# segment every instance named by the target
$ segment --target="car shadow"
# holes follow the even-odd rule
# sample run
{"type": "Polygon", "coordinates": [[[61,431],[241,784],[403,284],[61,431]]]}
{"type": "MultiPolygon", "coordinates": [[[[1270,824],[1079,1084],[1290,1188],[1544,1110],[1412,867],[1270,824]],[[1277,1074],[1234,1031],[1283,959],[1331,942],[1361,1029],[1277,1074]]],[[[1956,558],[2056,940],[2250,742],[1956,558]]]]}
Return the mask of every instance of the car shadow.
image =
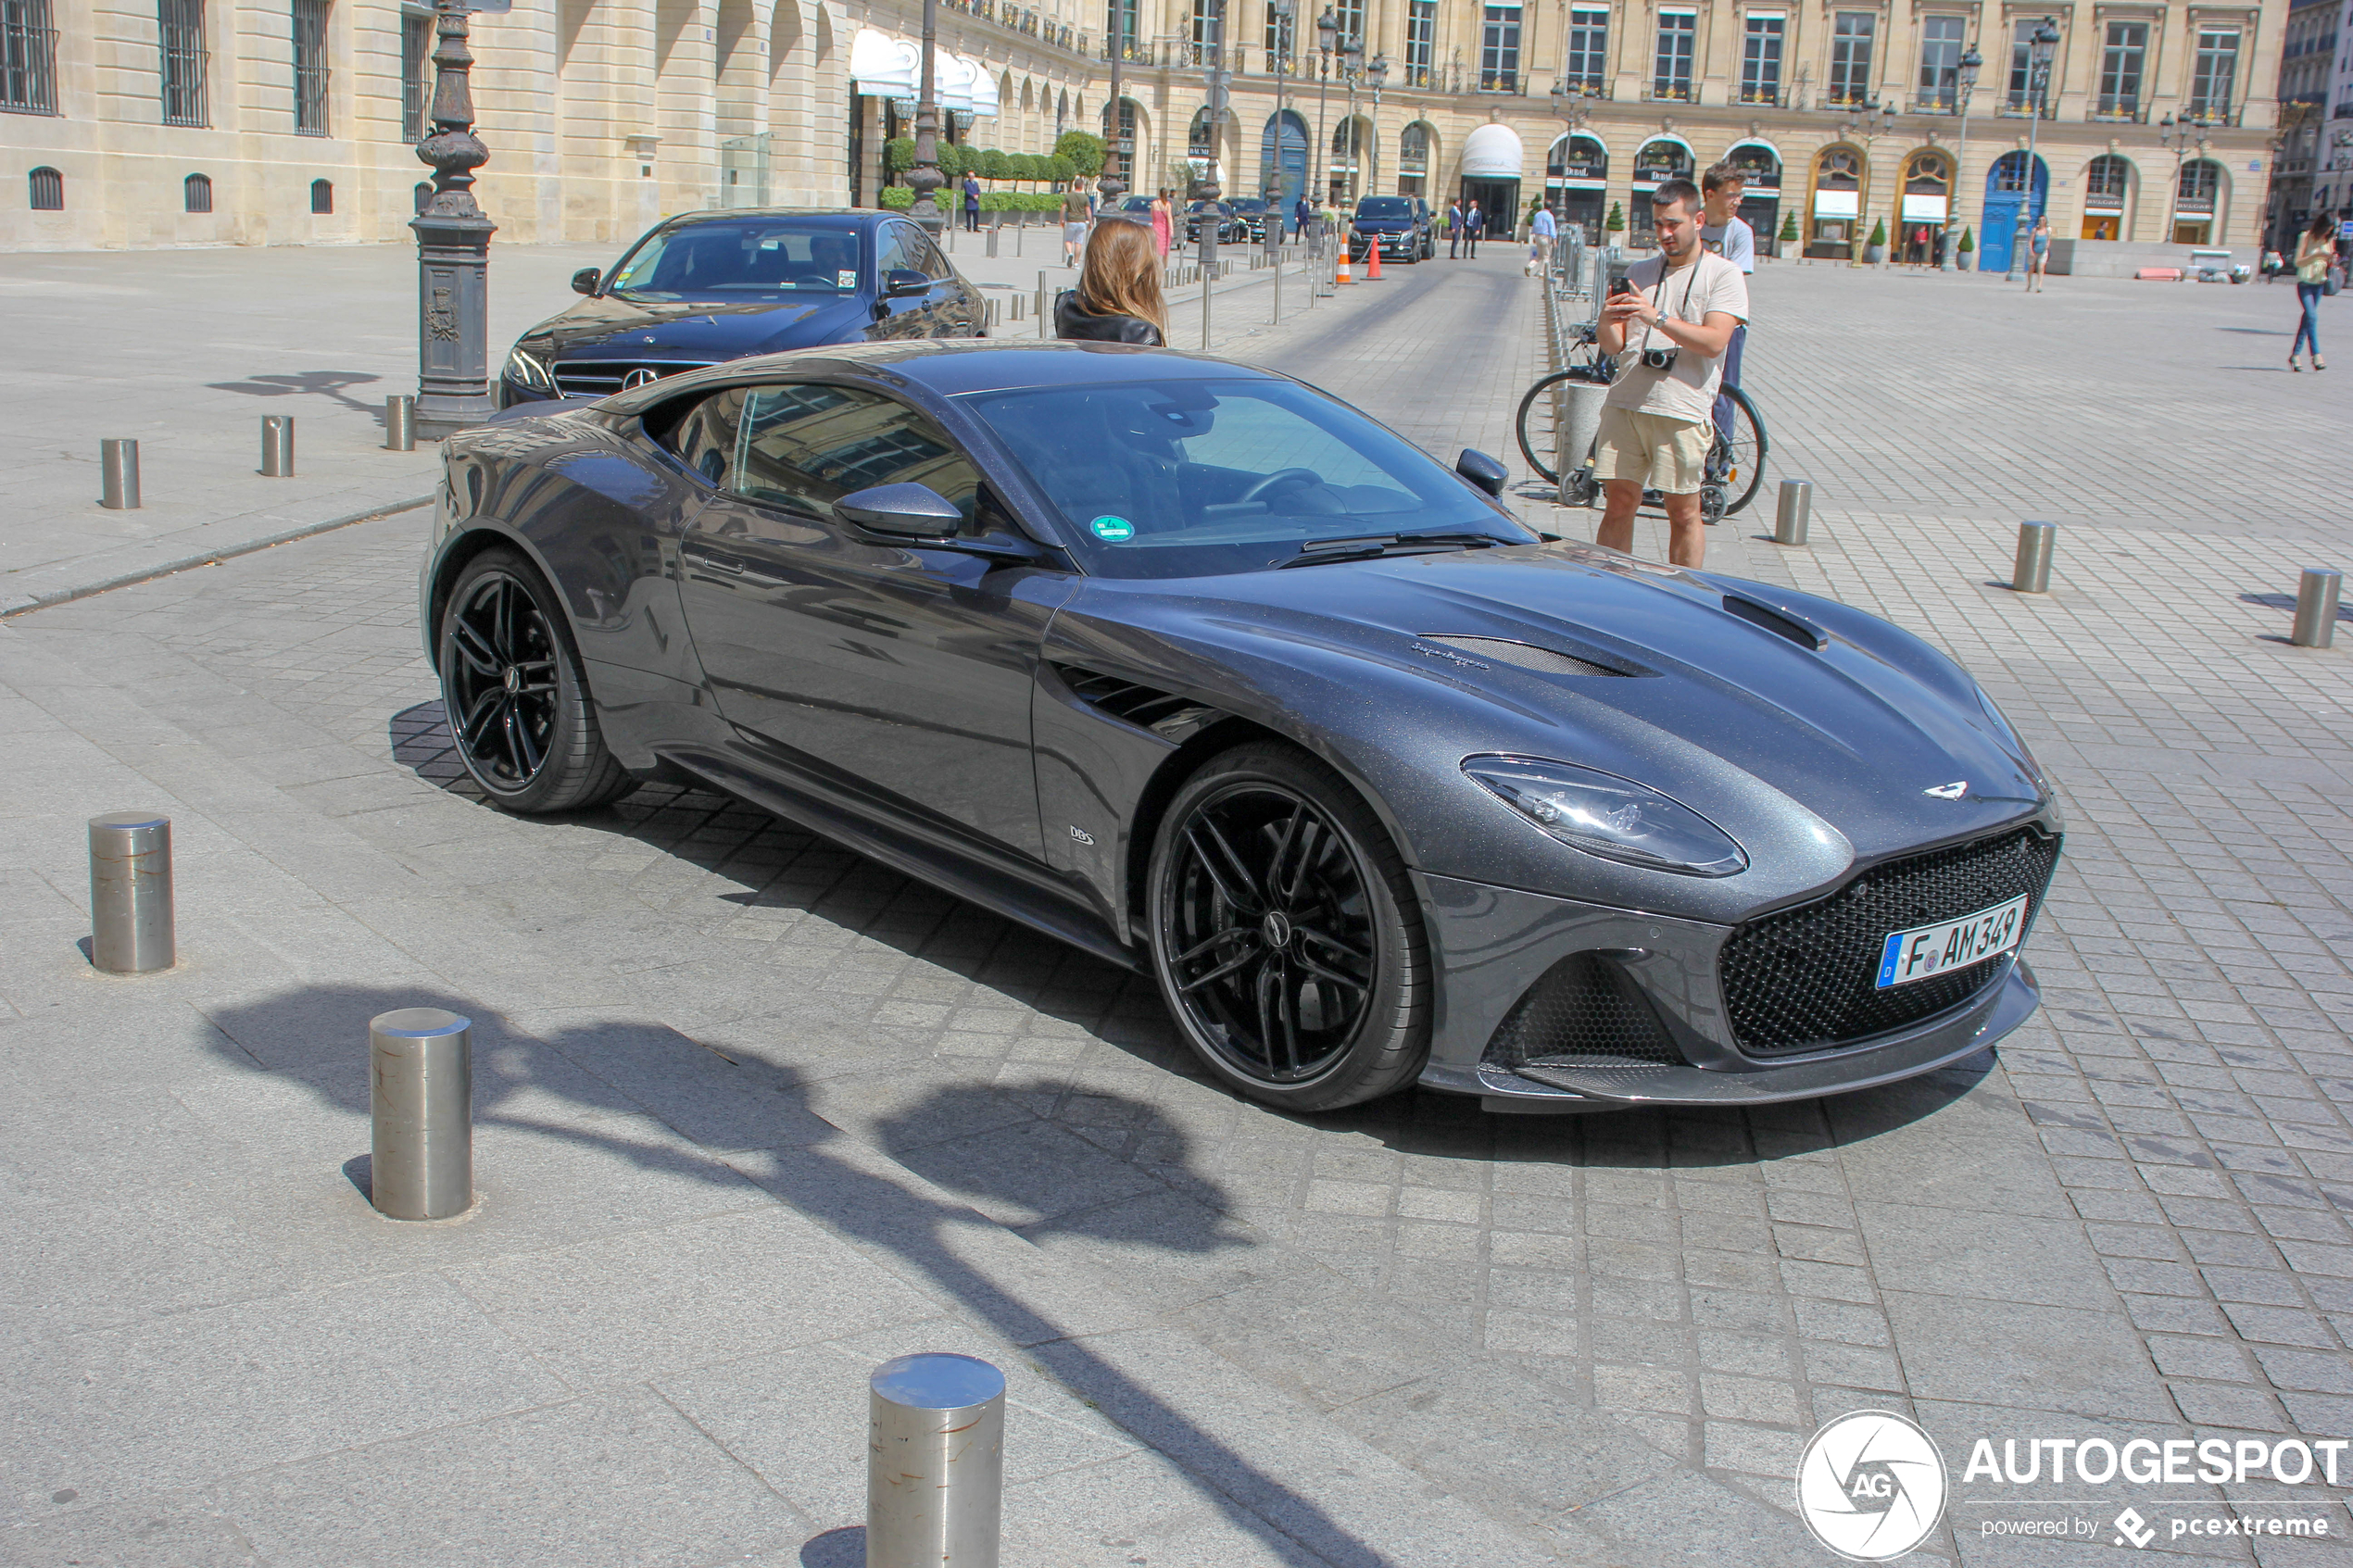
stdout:
{"type": "MultiPolygon", "coordinates": [[[[1769,1161],[1832,1140],[1823,1100],[1760,1108],[1646,1110],[1566,1115],[1491,1113],[1474,1098],[1411,1087],[1366,1104],[1289,1120],[1341,1136],[1369,1137],[1402,1152],[1449,1158],[1637,1168],[1671,1164],[1721,1165],[1769,1161]]],[[[740,884],[719,897],[743,908],[834,915],[826,901],[855,883],[855,909],[882,909],[897,897],[931,890],[802,829],[714,791],[655,783],[572,822],[599,827],[740,884]],[[790,869],[805,856],[849,866],[830,880],[796,876],[790,869]]],[[[942,940],[933,923],[902,931],[866,922],[861,934],[989,986],[1011,1000],[1178,1077],[1214,1084],[1177,1035],[1149,977],[1112,965],[974,906],[961,906],[953,939],[942,940]]],[[[389,734],[395,761],[435,786],[469,799],[484,798],[459,760],[438,700],[394,715],[389,734]]],[[[1841,1097],[1842,1122],[1870,1119],[1865,1107],[1883,1099],[1900,1121],[1922,1119],[1971,1090],[1994,1063],[1992,1051],[1905,1085],[1841,1097]]],[[[917,1140],[886,1126],[886,1145],[903,1159],[917,1140]]],[[[1124,1156],[1095,1139],[1104,1159],[1124,1156]]],[[[942,1114],[932,1124],[956,1124],[962,1118],[942,1114]]],[[[1150,1148],[1148,1136],[1120,1146],[1150,1148]]],[[[925,1173],[953,1186],[940,1172],[925,1173]]]]}
{"type": "MultiPolygon", "coordinates": [[[[443,1007],[471,1019],[474,1128],[558,1141],[623,1162],[640,1178],[697,1182],[739,1191],[747,1181],[855,1247],[919,1278],[934,1296],[1016,1348],[1077,1398],[1199,1479],[1196,1495],[1278,1561],[1311,1560],[1336,1568],[1378,1568],[1384,1555],[1120,1367],[1085,1331],[1034,1302],[1026,1275],[1000,1278],[969,1242],[973,1209],[893,1174],[813,1111],[800,1074],[775,1062],[732,1060],[664,1026],[614,1018],[526,1033],[467,1000],[430,989],[344,985],[308,987],[208,1009],[214,1051],[231,1066],[298,1085],[333,1109],[364,1118],[369,1109],[368,1020],[394,1008],[443,1007]],[[1276,1499],[1279,1524],[1239,1499],[1276,1499]]],[[[1207,1252],[1245,1245],[1221,1216],[1227,1204],[1214,1176],[1199,1170],[1189,1138],[1147,1103],[1093,1089],[1094,1123],[1146,1131],[1160,1160],[1186,1173],[1198,1220],[1120,1229],[1122,1241],[1163,1252],[1207,1252]]],[[[883,1143],[916,1142],[993,1091],[977,1086],[946,1088],[885,1120],[883,1143]]],[[[837,1527],[810,1539],[799,1555],[804,1568],[853,1564],[862,1559],[862,1531],[837,1527]]],[[[949,1192],[987,1195],[1021,1177],[1019,1160],[943,1173],[949,1192]]],[[[361,1151],[308,1175],[320,1186],[346,1180],[366,1194],[371,1156],[361,1151]]],[[[526,1180],[498,1173],[497,1154],[476,1154],[477,1180],[526,1180]]],[[[1059,1229],[1085,1235],[1092,1222],[1082,1212],[1059,1229]]],[[[1000,1127],[989,1141],[1001,1151],[1009,1145],[1000,1127]]]]}

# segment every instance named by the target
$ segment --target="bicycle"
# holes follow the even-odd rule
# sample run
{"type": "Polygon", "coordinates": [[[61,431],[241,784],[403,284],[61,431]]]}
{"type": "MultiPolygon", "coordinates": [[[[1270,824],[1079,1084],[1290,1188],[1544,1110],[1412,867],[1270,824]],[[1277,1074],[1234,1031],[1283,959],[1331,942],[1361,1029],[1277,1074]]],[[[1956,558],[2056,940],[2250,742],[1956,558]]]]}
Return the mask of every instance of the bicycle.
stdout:
{"type": "MultiPolygon", "coordinates": [[[[1611,360],[1598,352],[1596,326],[1587,322],[1575,329],[1576,340],[1569,345],[1567,366],[1539,379],[1523,396],[1516,414],[1516,433],[1524,458],[1545,482],[1561,485],[1562,504],[1591,506],[1598,499],[1601,488],[1592,478],[1590,460],[1569,475],[1567,484],[1547,456],[1556,449],[1560,398],[1550,394],[1562,383],[1574,381],[1606,384],[1613,379],[1611,360]]],[[[1703,517],[1712,524],[1746,508],[1761,487],[1764,462],[1769,449],[1766,427],[1753,402],[1737,387],[1722,389],[1733,406],[1732,433],[1729,440],[1720,430],[1714,433],[1701,493],[1703,517]]],[[[1660,493],[1645,490],[1644,505],[1659,505],[1660,493]]]]}

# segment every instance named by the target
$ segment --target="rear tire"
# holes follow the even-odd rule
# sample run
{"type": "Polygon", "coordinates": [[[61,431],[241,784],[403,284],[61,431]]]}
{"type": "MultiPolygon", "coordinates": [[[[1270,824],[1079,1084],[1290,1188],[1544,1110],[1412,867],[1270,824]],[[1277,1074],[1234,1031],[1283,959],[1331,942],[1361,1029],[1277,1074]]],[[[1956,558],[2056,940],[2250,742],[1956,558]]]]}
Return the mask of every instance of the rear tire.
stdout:
{"type": "Polygon", "coordinates": [[[1291,745],[1264,741],[1238,747],[1209,761],[1178,789],[1156,834],[1147,894],[1153,972],[1180,1032],[1214,1077],[1250,1098],[1291,1112],[1314,1113],[1368,1100],[1409,1085],[1428,1056],[1436,983],[1420,914],[1405,865],[1378,817],[1336,771],[1291,745]]]}
{"type": "Polygon", "coordinates": [[[451,586],[435,636],[445,710],[458,752],[470,775],[493,803],[508,810],[535,815],[584,809],[609,802],[635,789],[635,783],[606,748],[564,610],[537,569],[518,552],[504,547],[486,550],[467,562],[451,586]]]}

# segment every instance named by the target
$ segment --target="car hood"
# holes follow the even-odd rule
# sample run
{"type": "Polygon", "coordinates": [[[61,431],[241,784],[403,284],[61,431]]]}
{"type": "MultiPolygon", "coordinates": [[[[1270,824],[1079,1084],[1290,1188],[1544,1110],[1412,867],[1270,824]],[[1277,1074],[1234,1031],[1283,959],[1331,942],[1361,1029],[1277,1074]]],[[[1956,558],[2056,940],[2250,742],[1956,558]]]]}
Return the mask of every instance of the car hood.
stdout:
{"type": "Polygon", "coordinates": [[[667,357],[711,362],[837,342],[855,336],[870,319],[870,307],[862,295],[819,295],[805,299],[748,303],[672,302],[638,304],[614,297],[592,297],[530,329],[520,342],[525,351],[571,358],[632,358],[667,357]]]}
{"type": "Polygon", "coordinates": [[[1416,227],[1415,220],[1408,217],[1390,218],[1368,218],[1353,220],[1353,226],[1361,232],[1390,232],[1406,231],[1416,227]]]}
{"type": "MultiPolygon", "coordinates": [[[[1550,545],[1400,557],[1220,579],[1215,590],[1226,600],[1208,636],[1229,646],[1271,642],[1295,669],[1311,647],[1379,663],[1415,682],[1438,682],[1503,710],[1496,724],[1468,715],[1465,750],[1488,746],[1478,734],[1517,736],[1510,745],[1638,778],[1702,809],[1727,797],[1724,763],[1834,826],[1863,860],[2030,817],[2046,804],[2047,789],[2025,747],[1981,703],[1974,681],[1943,653],[1885,621],[1831,601],[1759,583],[1649,566],[1582,546],[1550,545]],[[1548,650],[1619,673],[1570,674],[1523,668],[1512,645],[1548,650]],[[1965,780],[1957,799],[1926,794],[1965,780]],[[1494,639],[1502,647],[1440,639],[1494,639]]],[[[1374,693],[1394,684],[1363,671],[1358,685],[1374,693]]]]}

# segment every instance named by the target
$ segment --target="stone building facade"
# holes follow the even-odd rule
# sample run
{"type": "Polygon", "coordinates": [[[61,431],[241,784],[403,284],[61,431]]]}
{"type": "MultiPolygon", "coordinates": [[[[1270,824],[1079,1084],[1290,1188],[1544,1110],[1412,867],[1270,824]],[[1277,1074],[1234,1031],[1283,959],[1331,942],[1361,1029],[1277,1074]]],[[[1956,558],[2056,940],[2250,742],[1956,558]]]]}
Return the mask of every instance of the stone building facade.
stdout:
{"type": "MultiPolygon", "coordinates": [[[[1998,265],[2020,207],[2048,211],[2059,235],[2116,242],[2254,245],[2264,224],[2288,0],[1331,0],[1329,53],[1307,1],[1149,0],[939,1],[937,88],[953,136],[978,145],[1043,153],[1063,130],[1105,127],[1113,37],[1119,39],[1131,183],[1181,187],[1214,171],[1227,194],[1477,195],[1501,229],[1541,201],[1598,234],[1615,207],[1640,238],[1657,182],[1730,157],[1749,168],[1751,222],[1814,256],[1852,256],[1884,223],[1898,258],[1953,222],[1970,227],[1998,265]],[[2046,15],[2062,35],[2031,169],[2022,38],[2046,15]],[[1971,44],[1986,61],[1964,126],[1954,70],[1971,44]],[[1213,126],[1203,108],[1211,63],[1231,71],[1228,116],[1213,126]],[[2194,137],[2166,133],[2165,117],[2198,119],[2194,137]]],[[[430,72],[430,14],[397,0],[1,0],[0,138],[12,164],[0,189],[0,248],[408,241],[430,72]]],[[[914,0],[512,0],[513,10],[473,17],[480,132],[493,152],[478,189],[504,240],[623,241],[665,213],[716,205],[875,203],[883,182],[883,144],[911,120],[920,6],[914,0]]]]}

